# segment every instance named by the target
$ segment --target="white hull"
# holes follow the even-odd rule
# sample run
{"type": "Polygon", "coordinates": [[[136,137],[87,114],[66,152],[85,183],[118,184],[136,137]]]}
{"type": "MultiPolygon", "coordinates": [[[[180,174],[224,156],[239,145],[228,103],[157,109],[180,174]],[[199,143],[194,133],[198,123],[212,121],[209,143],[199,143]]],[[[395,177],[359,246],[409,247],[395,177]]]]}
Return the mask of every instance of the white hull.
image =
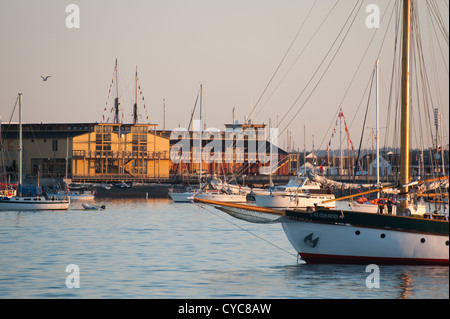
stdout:
{"type": "Polygon", "coordinates": [[[95,196],[92,194],[72,194],[70,193],[68,194],[71,200],[93,200],[95,196]]]}
{"type": "Polygon", "coordinates": [[[448,264],[449,257],[448,240],[448,235],[440,235],[401,231],[378,228],[360,227],[345,225],[320,223],[303,221],[294,221],[286,219],[281,223],[289,241],[304,260],[310,263],[354,263],[403,264],[448,264]]]}
{"type": "MultiPolygon", "coordinates": [[[[354,211],[366,213],[375,213],[375,214],[379,212],[379,206],[371,203],[369,202],[363,203],[359,203],[352,201],[336,201],[336,205],[335,209],[339,210],[350,211],[354,211]]],[[[392,206],[394,215],[396,211],[396,206],[392,206]]],[[[387,208],[385,212],[383,213],[387,213],[387,208]]]]}
{"type": "Polygon", "coordinates": [[[234,194],[214,193],[200,193],[195,196],[195,198],[209,200],[222,202],[235,203],[244,203],[248,200],[246,200],[246,195],[234,194]]]}
{"type": "Polygon", "coordinates": [[[3,199],[0,200],[0,210],[12,210],[19,211],[26,210],[67,210],[70,205],[70,200],[50,200],[43,197],[13,197],[7,200],[3,199]]]}
{"type": "MultiPolygon", "coordinates": [[[[288,194],[282,195],[276,194],[274,195],[255,195],[255,198],[257,206],[271,208],[276,208],[281,209],[292,208],[304,210],[310,209],[314,209],[315,205],[323,201],[336,198],[330,194],[311,195],[309,196],[301,194],[292,198],[292,196],[288,194]]],[[[324,205],[326,207],[331,208],[335,208],[335,202],[331,202],[324,205]]]]}
{"type": "Polygon", "coordinates": [[[195,192],[185,192],[175,193],[169,192],[169,195],[174,202],[192,202],[195,192]]]}

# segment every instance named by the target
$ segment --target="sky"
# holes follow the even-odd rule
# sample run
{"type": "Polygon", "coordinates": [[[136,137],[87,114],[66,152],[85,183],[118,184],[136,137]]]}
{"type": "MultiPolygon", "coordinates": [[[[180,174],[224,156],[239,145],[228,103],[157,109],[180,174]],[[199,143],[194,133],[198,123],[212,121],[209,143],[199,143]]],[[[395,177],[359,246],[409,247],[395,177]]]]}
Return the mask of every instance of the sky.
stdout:
{"type": "MultiPolygon", "coordinates": [[[[380,143],[387,146],[395,144],[387,135],[395,133],[395,129],[386,127],[394,116],[388,107],[394,45],[396,12],[392,0],[369,0],[360,2],[356,0],[166,0],[94,1],[80,0],[64,1],[58,0],[22,1],[0,0],[0,121],[9,122],[18,92],[23,92],[24,122],[42,123],[104,122],[113,120],[112,109],[115,86],[109,94],[117,58],[121,121],[131,124],[135,90],[134,80],[137,67],[140,87],[139,102],[139,122],[157,124],[159,129],[187,128],[200,86],[203,85],[203,118],[207,127],[222,129],[234,120],[241,123],[250,118],[255,123],[265,123],[278,128],[280,145],[286,149],[288,134],[295,149],[335,149],[339,147],[338,134],[333,134],[340,105],[344,114],[352,142],[357,150],[364,127],[362,147],[371,147],[370,131],[375,127],[375,103],[373,97],[369,100],[366,88],[372,75],[376,59],[380,58],[380,143]],[[379,28],[368,28],[366,7],[374,4],[379,7],[381,19],[379,28]],[[65,10],[70,3],[79,7],[79,28],[69,28],[65,20],[74,12],[65,10]],[[346,28],[340,33],[349,16],[353,23],[348,32],[346,28]],[[368,116],[364,126],[366,106],[369,102],[368,116]],[[40,77],[52,75],[45,83],[40,77]],[[350,15],[355,7],[357,15],[350,15]]],[[[449,116],[448,35],[448,0],[428,0],[431,5],[436,3],[444,21],[447,43],[433,24],[427,23],[430,12],[421,0],[419,12],[425,23],[421,29],[425,49],[434,59],[426,60],[432,94],[438,95],[432,102],[442,109],[444,132],[448,131],[449,116]]],[[[418,142],[417,136],[430,129],[425,122],[414,135],[413,148],[418,142]]]]}

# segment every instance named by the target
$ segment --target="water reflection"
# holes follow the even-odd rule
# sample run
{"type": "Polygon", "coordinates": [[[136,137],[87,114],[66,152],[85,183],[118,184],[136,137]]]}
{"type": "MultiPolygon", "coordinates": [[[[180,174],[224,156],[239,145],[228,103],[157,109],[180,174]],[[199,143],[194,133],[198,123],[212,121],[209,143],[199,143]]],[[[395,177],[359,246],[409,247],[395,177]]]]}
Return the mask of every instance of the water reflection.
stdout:
{"type": "Polygon", "coordinates": [[[398,275],[398,278],[400,282],[399,286],[397,287],[400,291],[399,299],[407,299],[411,297],[412,291],[414,287],[414,285],[413,287],[414,282],[410,275],[406,273],[405,273],[398,275]]]}
{"type": "Polygon", "coordinates": [[[279,224],[259,225],[237,220],[220,211],[212,213],[193,204],[174,203],[168,199],[126,199],[97,199],[93,203],[106,205],[106,211],[95,211],[83,210],[80,202],[73,202],[69,211],[15,212],[0,212],[0,241],[2,256],[0,260],[0,297],[5,298],[184,298],[427,298],[448,298],[448,267],[412,267],[392,266],[380,267],[380,289],[367,289],[365,282],[368,275],[364,266],[352,265],[318,265],[298,264],[293,249],[279,224]],[[65,267],[69,264],[76,264],[80,266],[81,286],[79,290],[68,290],[65,285],[65,267]]]}

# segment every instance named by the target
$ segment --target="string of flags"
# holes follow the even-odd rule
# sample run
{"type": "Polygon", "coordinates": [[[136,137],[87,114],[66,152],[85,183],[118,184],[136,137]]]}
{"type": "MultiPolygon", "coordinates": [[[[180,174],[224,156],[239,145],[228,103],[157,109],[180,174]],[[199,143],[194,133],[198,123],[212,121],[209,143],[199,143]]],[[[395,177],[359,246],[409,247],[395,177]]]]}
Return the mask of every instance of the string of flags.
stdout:
{"type": "MultiPolygon", "coordinates": [[[[108,91],[108,95],[105,104],[102,116],[102,123],[108,123],[110,118],[111,114],[114,114],[114,105],[108,108],[108,103],[114,100],[111,98],[111,94],[115,81],[113,75],[108,91]]],[[[145,97],[144,97],[140,82],[139,83],[139,79],[137,76],[137,85],[139,96],[139,100],[142,101],[145,114],[145,118],[149,122],[149,118],[145,102],[145,97]]],[[[124,118],[124,114],[122,110],[122,116],[121,114],[122,121],[123,123],[124,118]]]]}
{"type": "Polygon", "coordinates": [[[148,122],[149,118],[146,107],[144,95],[143,95],[140,82],[139,79],[139,77],[137,77],[138,88],[139,92],[139,96],[140,96],[142,101],[144,101],[143,108],[145,112],[145,117],[148,122]]]}
{"type": "Polygon", "coordinates": [[[349,130],[347,125],[345,117],[342,111],[342,109],[339,113],[338,117],[335,122],[335,125],[333,129],[331,137],[327,145],[326,154],[325,156],[328,156],[329,149],[331,146],[331,142],[337,131],[337,129],[336,131],[338,125],[339,119],[343,119],[344,122],[345,132],[350,145],[351,145],[352,153],[354,150],[354,146],[350,138],[349,130]]]}

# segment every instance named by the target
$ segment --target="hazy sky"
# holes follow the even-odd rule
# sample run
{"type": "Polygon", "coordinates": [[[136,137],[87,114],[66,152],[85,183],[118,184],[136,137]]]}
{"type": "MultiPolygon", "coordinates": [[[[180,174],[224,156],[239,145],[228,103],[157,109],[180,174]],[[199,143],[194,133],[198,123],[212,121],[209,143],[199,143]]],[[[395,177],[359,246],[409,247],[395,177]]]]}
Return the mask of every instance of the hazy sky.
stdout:
{"type": "MultiPolygon", "coordinates": [[[[235,119],[242,123],[257,102],[251,117],[255,123],[270,123],[279,127],[281,146],[286,142],[287,130],[291,131],[295,148],[303,149],[305,127],[307,149],[312,148],[313,134],[315,148],[325,149],[331,137],[338,109],[342,105],[353,143],[358,148],[367,101],[366,87],[380,51],[380,141],[383,146],[388,113],[387,108],[392,68],[393,49],[397,11],[391,0],[373,0],[361,2],[354,0],[180,0],[132,0],[128,1],[82,0],[63,1],[59,0],[22,1],[0,0],[0,115],[3,123],[8,122],[18,93],[23,91],[24,121],[53,123],[76,122],[101,122],[104,116],[112,121],[111,109],[114,96],[108,94],[117,57],[119,68],[119,91],[124,123],[131,123],[132,105],[134,101],[134,74],[137,67],[146,109],[139,101],[140,123],[158,123],[158,129],[163,129],[163,99],[166,105],[166,128],[187,127],[199,88],[203,83],[204,113],[207,126],[224,129],[224,123],[232,123],[232,111],[235,107],[235,119]],[[386,14],[378,29],[367,29],[365,8],[371,4],[379,5],[381,15],[386,14]],[[71,3],[78,5],[80,12],[80,28],[66,28],[66,6],[71,3]],[[348,29],[340,32],[355,6],[358,12],[342,46],[336,51],[348,29]],[[292,42],[292,46],[282,65],[262,97],[263,92],[292,42]],[[41,75],[53,75],[47,82],[42,82],[41,75]],[[294,43],[293,40],[303,23],[303,27],[294,43]],[[365,51],[374,35],[370,48],[365,51]]],[[[448,132],[448,64],[448,47],[441,32],[428,23],[421,29],[423,39],[433,39],[423,47],[433,53],[434,59],[427,67],[432,93],[440,95],[432,100],[436,106],[443,105],[445,132],[448,132]]],[[[362,147],[369,147],[369,130],[375,126],[375,105],[372,99],[362,147]]],[[[448,0],[432,0],[431,4],[438,3],[448,37],[448,0]]],[[[420,0],[420,18],[427,22],[431,13],[420,0]]],[[[339,147],[338,138],[333,138],[331,148],[339,147]]],[[[423,130],[431,130],[422,124],[423,130]]]]}

